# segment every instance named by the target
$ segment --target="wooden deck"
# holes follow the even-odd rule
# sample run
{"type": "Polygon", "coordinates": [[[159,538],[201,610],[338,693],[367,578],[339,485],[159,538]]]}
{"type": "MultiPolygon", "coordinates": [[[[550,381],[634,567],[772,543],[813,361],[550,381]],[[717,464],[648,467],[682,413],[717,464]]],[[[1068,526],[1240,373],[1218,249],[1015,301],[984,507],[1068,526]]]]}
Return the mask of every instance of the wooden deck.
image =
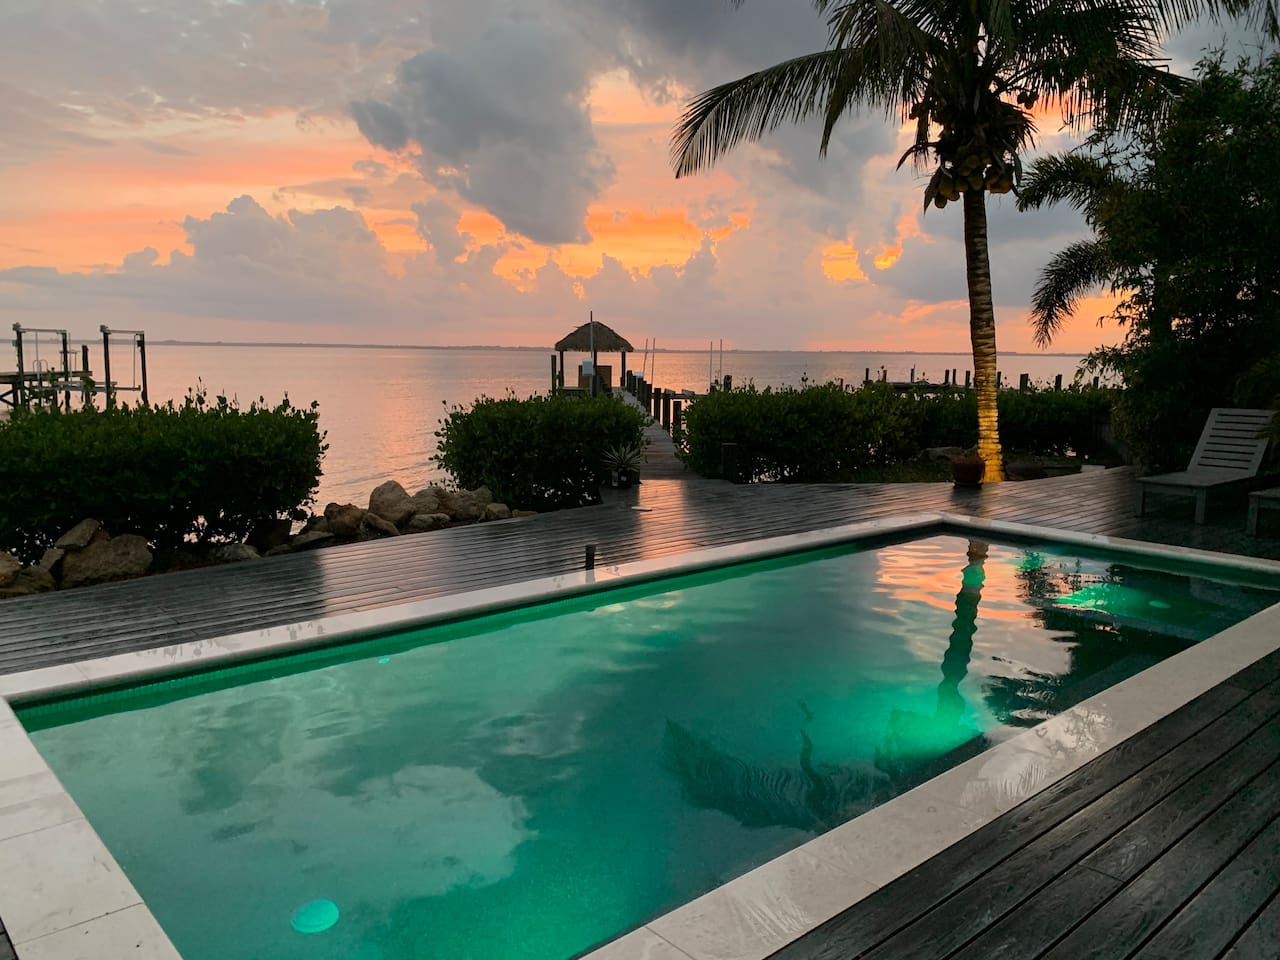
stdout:
{"type": "Polygon", "coordinates": [[[1276,960],[1280,951],[1280,653],[1268,657],[1090,763],[773,955],[774,960],[998,960],[1276,960]]]}
{"type": "Polygon", "coordinates": [[[612,494],[603,505],[495,523],[468,526],[214,568],[166,574],[134,581],[0,602],[0,674],[416,600],[581,569],[586,544],[596,544],[598,565],[614,564],[724,544],[913,512],[939,510],[1279,559],[1280,540],[1245,536],[1243,511],[1220,518],[1211,508],[1209,525],[1194,525],[1185,501],[1172,502],[1172,517],[1133,517],[1134,480],[1126,469],[961,491],[948,484],[844,485],[735,485],[696,478],[643,481],[638,489],[612,494]]]}
{"type": "MultiPolygon", "coordinates": [[[[1273,656],[1035,797],[776,955],[781,960],[997,958],[1167,957],[1248,960],[1280,957],[1280,659],[1273,656]]],[[[738,486],[688,476],[671,456],[652,462],[639,489],[611,494],[601,506],[380,541],[0,603],[0,674],[524,580],[580,568],[586,544],[595,544],[602,565],[912,512],[942,511],[1280,559],[1280,540],[1245,536],[1243,503],[1196,526],[1184,501],[1141,519],[1134,517],[1135,482],[1123,469],[962,492],[949,484],[738,486]]],[[[0,928],[0,960],[13,954],[0,928]]]]}

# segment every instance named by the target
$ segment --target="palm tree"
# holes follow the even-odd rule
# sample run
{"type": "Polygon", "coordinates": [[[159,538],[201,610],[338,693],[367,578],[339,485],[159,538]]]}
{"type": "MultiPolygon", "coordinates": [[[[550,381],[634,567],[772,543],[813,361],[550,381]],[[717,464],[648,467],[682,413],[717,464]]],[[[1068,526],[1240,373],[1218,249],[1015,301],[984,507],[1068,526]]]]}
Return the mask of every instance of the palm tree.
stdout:
{"type": "Polygon", "coordinates": [[[790,60],[703,92],[688,103],[673,136],[672,157],[677,177],[703,171],[742,141],[755,141],[782,125],[822,116],[821,152],[825,155],[836,123],[851,109],[870,108],[915,124],[914,140],[902,158],[931,173],[924,191],[924,208],[962,201],[971,340],[978,406],[979,453],[986,462],[985,482],[1004,479],[995,390],[997,359],[985,194],[1010,192],[1021,175],[1020,155],[1031,145],[1035,128],[1032,107],[1041,100],[1060,109],[1067,125],[1080,129],[1101,121],[1120,131],[1175,94],[1183,82],[1161,68],[1158,56],[1162,28],[1194,14],[1206,4],[1188,0],[815,0],[816,9],[828,14],[829,48],[790,60]]]}

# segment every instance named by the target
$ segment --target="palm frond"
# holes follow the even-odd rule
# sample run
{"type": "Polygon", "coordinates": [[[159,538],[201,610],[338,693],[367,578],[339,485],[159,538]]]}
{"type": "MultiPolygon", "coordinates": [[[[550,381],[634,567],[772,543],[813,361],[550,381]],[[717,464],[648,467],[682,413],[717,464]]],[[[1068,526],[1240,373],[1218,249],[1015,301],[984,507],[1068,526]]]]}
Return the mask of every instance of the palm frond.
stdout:
{"type": "Polygon", "coordinates": [[[1031,321],[1035,341],[1039,347],[1047,347],[1083,297],[1114,279],[1116,267],[1105,245],[1097,240],[1083,240],[1071,244],[1055,255],[1042,272],[1033,295],[1031,321]]]}
{"type": "Polygon", "coordinates": [[[1097,158],[1077,153],[1065,153],[1040,157],[1033,162],[1021,180],[1017,208],[1022,211],[1065,203],[1087,214],[1095,210],[1105,191],[1115,185],[1115,176],[1104,162],[1097,158]]]}
{"type": "Polygon", "coordinates": [[[743,141],[755,141],[785,123],[802,121],[823,107],[841,69],[845,67],[849,52],[841,50],[828,50],[793,59],[708,90],[689,101],[673,133],[671,157],[678,178],[710,168],[724,154],[743,141]]]}

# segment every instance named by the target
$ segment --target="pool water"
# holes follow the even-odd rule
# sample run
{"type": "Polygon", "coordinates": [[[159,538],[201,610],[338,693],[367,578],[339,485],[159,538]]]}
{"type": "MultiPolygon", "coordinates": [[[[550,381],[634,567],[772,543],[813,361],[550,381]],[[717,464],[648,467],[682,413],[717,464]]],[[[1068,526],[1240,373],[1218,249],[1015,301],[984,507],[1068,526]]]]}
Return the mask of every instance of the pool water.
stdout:
{"type": "Polygon", "coordinates": [[[672,908],[887,800],[1018,729],[1035,723],[1277,601],[1272,591],[1061,551],[935,536],[895,545],[827,550],[662,581],[203,675],[31,707],[20,712],[34,740],[187,960],[488,960],[562,960],[672,908]]]}

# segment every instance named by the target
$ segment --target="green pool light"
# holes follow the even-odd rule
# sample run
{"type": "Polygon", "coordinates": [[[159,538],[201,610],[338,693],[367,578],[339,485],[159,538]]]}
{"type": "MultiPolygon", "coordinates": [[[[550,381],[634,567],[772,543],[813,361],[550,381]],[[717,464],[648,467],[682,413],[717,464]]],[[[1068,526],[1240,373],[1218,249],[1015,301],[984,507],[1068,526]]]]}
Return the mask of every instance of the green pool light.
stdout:
{"type": "Polygon", "coordinates": [[[306,934],[317,934],[329,930],[339,921],[339,909],[333,901],[326,899],[317,899],[304,904],[294,911],[291,922],[293,929],[298,932],[306,934]]]}
{"type": "Polygon", "coordinates": [[[1170,603],[1160,600],[1150,600],[1148,603],[1151,607],[1162,610],[1167,610],[1173,608],[1170,603]]]}
{"type": "Polygon", "coordinates": [[[386,664],[390,662],[391,658],[389,657],[383,657],[378,660],[378,664],[386,664]]]}

